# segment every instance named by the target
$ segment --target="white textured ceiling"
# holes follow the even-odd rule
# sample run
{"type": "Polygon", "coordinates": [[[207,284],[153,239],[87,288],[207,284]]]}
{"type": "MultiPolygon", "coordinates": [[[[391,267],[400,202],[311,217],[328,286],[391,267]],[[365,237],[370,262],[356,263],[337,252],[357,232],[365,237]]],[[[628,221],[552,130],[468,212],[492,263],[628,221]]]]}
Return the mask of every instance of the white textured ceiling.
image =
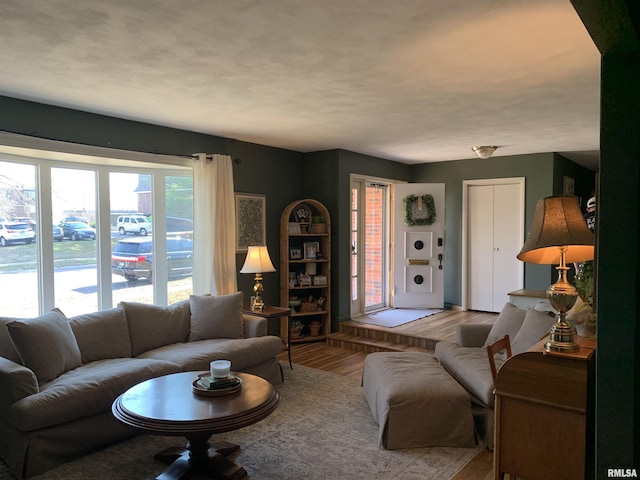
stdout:
{"type": "Polygon", "coordinates": [[[340,148],[408,163],[454,160],[473,157],[470,146],[499,145],[495,156],[557,151],[596,169],[599,144],[599,100],[600,56],[568,0],[83,0],[0,0],[0,94],[4,95],[306,152],[340,148]]]}

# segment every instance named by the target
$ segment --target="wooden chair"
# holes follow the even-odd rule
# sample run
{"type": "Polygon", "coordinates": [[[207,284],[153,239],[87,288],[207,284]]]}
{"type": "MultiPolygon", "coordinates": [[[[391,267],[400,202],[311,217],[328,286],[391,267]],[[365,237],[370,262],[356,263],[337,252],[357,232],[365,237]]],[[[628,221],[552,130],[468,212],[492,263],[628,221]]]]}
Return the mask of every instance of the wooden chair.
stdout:
{"type": "Polygon", "coordinates": [[[510,342],[509,335],[505,335],[504,337],[497,340],[488,346],[487,347],[487,351],[489,359],[490,366],[494,384],[497,376],[497,370],[495,362],[495,354],[496,354],[506,349],[506,359],[510,358],[512,354],[510,342]]]}

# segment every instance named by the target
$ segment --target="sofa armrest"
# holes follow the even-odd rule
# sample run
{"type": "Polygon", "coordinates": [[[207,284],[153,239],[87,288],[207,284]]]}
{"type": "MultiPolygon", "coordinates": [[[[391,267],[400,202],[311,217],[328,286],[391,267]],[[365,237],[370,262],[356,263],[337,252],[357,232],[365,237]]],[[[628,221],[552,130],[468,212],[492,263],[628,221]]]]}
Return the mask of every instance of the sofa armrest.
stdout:
{"type": "Polygon", "coordinates": [[[36,376],[33,371],[24,366],[16,363],[3,357],[0,357],[0,411],[8,414],[10,405],[19,400],[28,396],[39,392],[39,388],[36,376]]]}
{"type": "Polygon", "coordinates": [[[464,324],[456,326],[456,343],[461,346],[466,347],[482,347],[486,340],[493,325],[491,324],[464,324]]]}
{"type": "Polygon", "coordinates": [[[264,336],[268,335],[268,322],[266,318],[261,317],[254,315],[247,314],[243,314],[244,324],[244,332],[246,338],[264,336]]]}

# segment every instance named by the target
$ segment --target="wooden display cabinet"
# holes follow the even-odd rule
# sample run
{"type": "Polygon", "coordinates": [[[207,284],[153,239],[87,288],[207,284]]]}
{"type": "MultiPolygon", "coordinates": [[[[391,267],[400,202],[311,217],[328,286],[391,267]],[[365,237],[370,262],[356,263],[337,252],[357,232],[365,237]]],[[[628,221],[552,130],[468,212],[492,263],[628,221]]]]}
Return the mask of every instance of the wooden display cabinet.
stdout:
{"type": "Polygon", "coordinates": [[[287,329],[292,322],[299,321],[304,325],[301,337],[291,337],[292,343],[324,340],[331,331],[331,293],[330,288],[331,270],[331,225],[329,212],[323,204],[313,199],[303,199],[291,203],[283,211],[281,217],[281,242],[280,261],[281,283],[280,287],[282,307],[292,308],[289,325],[281,325],[281,338],[285,339],[289,337],[287,329]],[[320,324],[319,328],[310,324],[320,324]]]}

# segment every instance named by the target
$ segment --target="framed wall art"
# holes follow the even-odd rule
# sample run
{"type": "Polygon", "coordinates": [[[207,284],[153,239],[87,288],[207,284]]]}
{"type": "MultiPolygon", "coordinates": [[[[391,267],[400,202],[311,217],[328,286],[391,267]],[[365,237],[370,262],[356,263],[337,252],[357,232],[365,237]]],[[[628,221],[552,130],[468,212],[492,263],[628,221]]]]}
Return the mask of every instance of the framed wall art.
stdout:
{"type": "Polygon", "coordinates": [[[266,245],[266,195],[252,194],[236,193],[235,197],[236,205],[236,250],[239,252],[247,252],[248,246],[261,245],[266,245]]]}

